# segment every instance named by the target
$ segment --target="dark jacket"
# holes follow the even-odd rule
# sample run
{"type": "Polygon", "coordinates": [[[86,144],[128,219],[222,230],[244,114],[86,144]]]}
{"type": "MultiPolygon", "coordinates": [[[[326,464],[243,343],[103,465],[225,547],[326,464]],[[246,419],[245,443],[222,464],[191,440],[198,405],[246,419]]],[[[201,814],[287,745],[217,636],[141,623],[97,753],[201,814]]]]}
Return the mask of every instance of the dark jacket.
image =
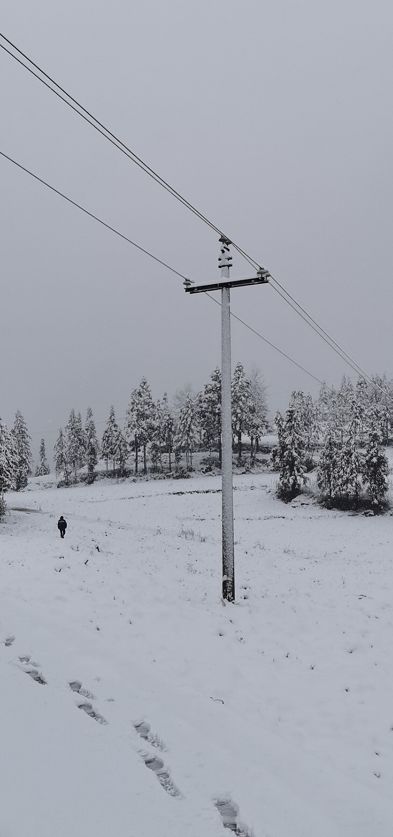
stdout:
{"type": "Polygon", "coordinates": [[[61,516],[58,522],[58,528],[61,532],[61,530],[66,530],[67,526],[67,523],[63,517],[61,516]]]}

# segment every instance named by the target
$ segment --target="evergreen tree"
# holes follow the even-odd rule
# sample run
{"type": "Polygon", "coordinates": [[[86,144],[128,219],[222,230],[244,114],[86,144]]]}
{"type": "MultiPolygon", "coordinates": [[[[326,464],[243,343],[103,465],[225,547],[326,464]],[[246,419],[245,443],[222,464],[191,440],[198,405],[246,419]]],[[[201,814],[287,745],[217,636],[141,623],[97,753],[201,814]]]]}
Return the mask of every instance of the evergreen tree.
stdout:
{"type": "Polygon", "coordinates": [[[57,475],[63,472],[67,483],[69,475],[67,472],[66,445],[62,428],[60,428],[58,437],[54,447],[54,454],[55,470],[57,475]]]}
{"type": "Polygon", "coordinates": [[[81,453],[81,432],[80,434],[81,423],[77,417],[74,409],[72,409],[65,430],[65,460],[71,472],[71,468],[74,474],[74,478],[76,481],[78,468],[80,467],[81,453]]]}
{"type": "Polygon", "coordinates": [[[362,469],[364,482],[373,508],[378,511],[383,505],[388,489],[388,478],[389,468],[386,456],[381,448],[381,444],[382,432],[377,417],[371,424],[369,429],[362,469]]]}
{"type": "Polygon", "coordinates": [[[358,423],[355,416],[354,416],[346,431],[343,431],[343,441],[341,442],[337,473],[337,484],[336,493],[338,497],[351,507],[356,507],[358,503],[360,491],[361,463],[359,448],[358,423]]]}
{"type": "Polygon", "coordinates": [[[109,460],[111,461],[113,470],[115,469],[117,444],[117,437],[119,432],[119,428],[116,420],[114,407],[112,404],[107,423],[103,435],[101,445],[101,453],[106,462],[106,467],[108,471],[109,460]]]}
{"type": "Polygon", "coordinates": [[[291,396],[289,406],[295,410],[298,423],[302,430],[304,441],[306,455],[311,458],[314,451],[317,445],[319,433],[318,434],[317,412],[310,395],[306,395],[301,391],[294,391],[291,396]]]}
{"type": "Polygon", "coordinates": [[[250,409],[252,400],[250,379],[247,378],[243,365],[239,362],[235,368],[232,381],[232,428],[237,442],[238,462],[241,463],[242,451],[242,438],[244,433],[247,433],[250,417],[250,409]]]}
{"type": "Polygon", "coordinates": [[[177,460],[179,460],[179,452],[183,450],[186,456],[186,468],[192,468],[192,455],[197,443],[198,435],[198,428],[196,404],[196,399],[189,395],[187,395],[185,402],[180,412],[175,441],[175,452],[177,452],[177,460]]]}
{"type": "Polygon", "coordinates": [[[82,416],[80,412],[76,415],[75,424],[75,431],[77,440],[78,450],[78,468],[84,467],[87,463],[86,439],[83,427],[82,416]]]}
{"type": "Polygon", "coordinates": [[[134,447],[135,455],[135,473],[138,474],[139,454],[141,448],[143,451],[144,473],[147,474],[147,445],[151,442],[154,437],[155,427],[155,409],[150,387],[145,377],[142,379],[138,387],[132,391],[127,409],[125,434],[128,444],[134,447]]]}
{"type": "MultiPolygon", "coordinates": [[[[348,431],[354,415],[354,406],[356,403],[356,395],[352,381],[344,375],[335,400],[335,420],[336,426],[339,430],[341,437],[341,441],[344,443],[345,436],[348,431]]],[[[358,426],[355,431],[358,432],[358,426]]]]}
{"type": "MultiPolygon", "coordinates": [[[[0,497],[3,498],[5,491],[16,489],[17,485],[19,462],[18,451],[14,434],[7,427],[0,419],[0,497]]],[[[5,502],[2,499],[2,507],[5,502]]]]}
{"type": "Polygon", "coordinates": [[[155,426],[150,451],[152,463],[156,468],[162,468],[162,453],[165,452],[168,456],[168,463],[169,471],[171,471],[171,460],[173,449],[174,427],[174,418],[169,405],[167,393],[164,393],[162,400],[158,400],[155,406],[155,426]]]}
{"type": "Polygon", "coordinates": [[[210,451],[217,449],[219,453],[219,460],[221,466],[221,373],[218,367],[212,373],[208,382],[205,386],[198,400],[198,416],[202,435],[201,444],[210,451]]]}
{"type": "Polygon", "coordinates": [[[128,456],[129,449],[124,435],[120,429],[119,430],[117,436],[116,448],[115,455],[115,460],[118,464],[120,474],[123,475],[125,472],[126,464],[128,456]]]}
{"type": "Polygon", "coordinates": [[[276,423],[278,435],[279,484],[278,489],[278,496],[285,501],[289,501],[295,497],[301,492],[305,479],[305,466],[304,462],[305,454],[305,450],[304,439],[298,416],[294,408],[288,407],[284,419],[279,412],[276,417],[276,423]]]}
{"type": "Polygon", "coordinates": [[[388,445],[390,435],[393,425],[393,381],[388,381],[385,374],[382,376],[376,375],[372,377],[372,382],[369,386],[370,410],[372,413],[372,420],[370,420],[370,424],[377,420],[381,434],[381,441],[383,445],[388,445]]]}
{"type": "Polygon", "coordinates": [[[315,405],[316,437],[316,445],[326,438],[332,425],[334,425],[337,414],[337,390],[333,387],[328,387],[325,382],[321,387],[319,395],[315,405]]]}
{"type": "Polygon", "coordinates": [[[247,432],[250,438],[250,456],[252,463],[258,450],[260,438],[267,429],[267,415],[266,388],[261,378],[260,372],[255,369],[250,378],[250,399],[247,422],[247,432]]]}
{"type": "Polygon", "coordinates": [[[102,439],[101,450],[102,457],[106,460],[107,470],[109,461],[111,461],[113,473],[117,465],[121,473],[124,473],[128,452],[128,447],[123,434],[120,429],[116,420],[115,411],[112,404],[102,439]]]}
{"type": "Polygon", "coordinates": [[[337,439],[332,427],[330,427],[327,432],[325,438],[319,461],[317,475],[317,484],[323,495],[332,500],[336,498],[338,493],[338,475],[340,456],[340,450],[337,439]]]}
{"type": "Polygon", "coordinates": [[[13,432],[16,448],[16,490],[19,490],[27,486],[28,477],[31,472],[31,451],[30,438],[25,420],[19,409],[16,413],[12,432],[13,432]]]}
{"type": "Polygon", "coordinates": [[[88,483],[92,483],[94,480],[94,471],[98,461],[99,447],[96,432],[92,409],[89,407],[87,410],[84,437],[84,448],[87,466],[88,476],[88,483]]]}
{"type": "Polygon", "coordinates": [[[371,410],[371,399],[370,384],[363,378],[359,378],[355,387],[355,400],[359,424],[358,431],[360,444],[363,444],[369,429],[371,410]]]}
{"type": "Polygon", "coordinates": [[[37,466],[35,475],[38,476],[48,475],[50,473],[50,469],[46,458],[46,454],[45,443],[44,439],[41,439],[39,456],[40,460],[39,465],[37,466]]]}
{"type": "Polygon", "coordinates": [[[175,422],[173,414],[170,408],[167,393],[164,394],[160,407],[160,414],[161,418],[160,433],[161,441],[164,450],[168,455],[168,463],[169,473],[172,469],[172,464],[171,460],[174,442],[175,422]]]}

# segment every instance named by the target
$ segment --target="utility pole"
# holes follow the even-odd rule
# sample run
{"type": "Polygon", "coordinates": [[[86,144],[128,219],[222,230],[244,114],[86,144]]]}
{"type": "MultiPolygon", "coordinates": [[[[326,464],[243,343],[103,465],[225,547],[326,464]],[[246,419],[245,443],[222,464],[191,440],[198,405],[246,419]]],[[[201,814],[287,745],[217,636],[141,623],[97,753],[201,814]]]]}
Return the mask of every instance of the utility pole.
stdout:
{"type": "Polygon", "coordinates": [[[262,269],[258,270],[257,276],[251,279],[243,279],[230,281],[230,269],[232,265],[232,257],[229,249],[231,242],[222,235],[219,240],[220,244],[219,267],[223,281],[214,284],[194,286],[189,281],[185,281],[185,291],[191,294],[221,290],[221,435],[222,457],[222,596],[225,601],[233,602],[235,598],[234,532],[233,498],[232,427],[231,377],[231,332],[230,309],[230,287],[240,287],[257,284],[266,284],[268,280],[268,272],[262,269]]]}
{"type": "MultiPolygon", "coordinates": [[[[230,310],[230,285],[227,283],[222,285],[221,294],[221,435],[222,457],[222,596],[224,600],[235,601],[234,534],[233,496],[232,429],[231,376],[231,333],[230,310]]],[[[220,245],[219,268],[223,279],[229,279],[232,260],[227,239],[220,238],[220,245]]]]}

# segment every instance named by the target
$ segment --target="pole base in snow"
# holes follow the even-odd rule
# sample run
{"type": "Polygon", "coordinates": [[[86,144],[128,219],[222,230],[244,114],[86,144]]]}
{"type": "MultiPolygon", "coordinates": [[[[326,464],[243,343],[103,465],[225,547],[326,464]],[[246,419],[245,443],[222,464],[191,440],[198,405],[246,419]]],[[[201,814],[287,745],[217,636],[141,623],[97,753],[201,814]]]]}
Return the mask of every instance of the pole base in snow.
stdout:
{"type": "Polygon", "coordinates": [[[235,601],[235,593],[234,580],[224,578],[222,586],[222,597],[224,601],[233,602],[235,601]]]}

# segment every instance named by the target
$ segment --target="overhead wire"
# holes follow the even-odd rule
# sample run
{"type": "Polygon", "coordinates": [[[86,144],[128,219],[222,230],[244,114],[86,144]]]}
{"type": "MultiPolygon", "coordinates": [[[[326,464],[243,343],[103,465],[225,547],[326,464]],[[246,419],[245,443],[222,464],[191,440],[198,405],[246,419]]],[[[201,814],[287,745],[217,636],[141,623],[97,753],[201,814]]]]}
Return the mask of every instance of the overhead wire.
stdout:
{"type": "MultiPolygon", "coordinates": [[[[195,284],[189,277],[182,273],[123,233],[115,227],[102,219],[95,213],[89,210],[81,204],[73,199],[6,153],[0,150],[0,156],[15,166],[21,171],[83,213],[126,242],[187,283],[195,284]]],[[[322,380],[316,376],[299,363],[293,358],[265,337],[256,329],[251,326],[238,316],[235,312],[231,311],[231,316],[238,321],[295,366],[316,381],[322,384],[322,380]]],[[[209,292],[205,295],[212,300],[215,304],[221,305],[209,292]]]]}
{"type": "MultiPolygon", "coordinates": [[[[371,377],[366,373],[356,364],[349,360],[344,357],[343,353],[329,342],[324,335],[317,330],[317,328],[310,324],[310,328],[320,337],[336,354],[350,366],[355,373],[361,377],[365,377],[371,383],[371,377]]],[[[280,290],[274,287],[275,292],[284,300],[289,307],[293,309],[294,307],[290,300],[288,300],[280,290]]],[[[306,321],[304,316],[300,312],[299,315],[302,319],[306,321]]]]}
{"type": "MultiPolygon", "coordinates": [[[[261,264],[252,257],[226,234],[215,224],[163,178],[112,131],[106,126],[31,58],[0,31],[0,37],[19,55],[16,55],[9,49],[0,43],[0,48],[10,56],[98,132],[183,205],[218,234],[229,240],[236,251],[256,270],[264,270],[261,264]],[[21,60],[18,56],[22,56],[28,64],[21,60]]],[[[278,286],[281,290],[281,298],[289,304],[287,297],[293,302],[292,308],[297,315],[322,339],[327,343],[356,374],[370,380],[370,376],[361,367],[326,330],[322,328],[312,316],[287,290],[284,285],[267,271],[272,287],[278,293],[278,286]]]]}
{"type": "Polygon", "coordinates": [[[55,187],[4,152],[0,150],[0,155],[51,191],[85,214],[140,251],[183,280],[188,281],[188,277],[175,269],[127,236],[107,222],[102,219],[94,213],[55,187]]]}

